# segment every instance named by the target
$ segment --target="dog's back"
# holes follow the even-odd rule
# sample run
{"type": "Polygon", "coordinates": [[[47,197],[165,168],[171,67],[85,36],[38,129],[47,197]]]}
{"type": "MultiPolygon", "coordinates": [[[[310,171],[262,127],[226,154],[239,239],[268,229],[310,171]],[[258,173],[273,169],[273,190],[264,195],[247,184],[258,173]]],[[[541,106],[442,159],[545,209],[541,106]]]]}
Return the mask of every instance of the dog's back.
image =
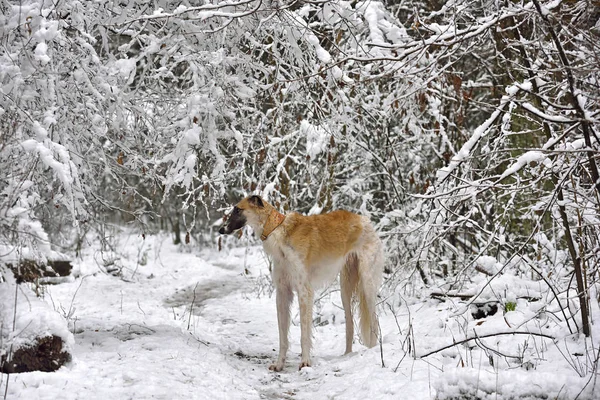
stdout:
{"type": "Polygon", "coordinates": [[[354,250],[364,229],[362,220],[359,215],[343,210],[339,210],[325,214],[306,216],[294,213],[288,215],[283,225],[288,242],[294,249],[305,257],[303,261],[310,265],[316,264],[326,260],[345,257],[349,253],[354,250]]]}

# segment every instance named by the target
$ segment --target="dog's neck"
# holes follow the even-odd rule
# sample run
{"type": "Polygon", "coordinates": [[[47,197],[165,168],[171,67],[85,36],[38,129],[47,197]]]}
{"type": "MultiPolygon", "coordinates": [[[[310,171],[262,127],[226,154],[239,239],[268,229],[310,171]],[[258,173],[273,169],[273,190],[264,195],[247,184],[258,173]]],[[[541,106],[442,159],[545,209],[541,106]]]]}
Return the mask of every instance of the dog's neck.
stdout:
{"type": "Polygon", "coordinates": [[[269,215],[263,227],[262,233],[260,237],[262,241],[266,241],[269,235],[278,227],[282,224],[285,219],[285,215],[281,214],[274,208],[269,215]]]}

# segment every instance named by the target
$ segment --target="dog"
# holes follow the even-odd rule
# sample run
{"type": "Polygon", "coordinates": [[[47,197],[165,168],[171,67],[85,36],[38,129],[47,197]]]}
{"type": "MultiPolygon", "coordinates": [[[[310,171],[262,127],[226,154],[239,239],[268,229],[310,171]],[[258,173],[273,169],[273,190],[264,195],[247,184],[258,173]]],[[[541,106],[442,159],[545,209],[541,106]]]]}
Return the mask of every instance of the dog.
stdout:
{"type": "Polygon", "coordinates": [[[340,274],[342,304],[344,309],[346,326],[345,354],[352,352],[354,326],[352,313],[353,297],[358,300],[360,319],[360,335],[365,346],[372,347],[377,344],[379,331],[376,310],[377,293],[382,281],[384,261],[383,245],[368,218],[351,212],[340,210],[318,215],[306,216],[296,213],[284,215],[259,196],[253,195],[243,199],[233,208],[226,222],[218,232],[222,234],[230,234],[249,224],[262,241],[264,249],[273,261],[272,279],[276,292],[276,303],[279,334],[279,353],[276,363],[268,368],[273,371],[281,371],[284,367],[289,344],[290,308],[295,292],[298,296],[301,331],[301,361],[299,369],[311,366],[312,324],[313,302],[315,289],[332,281],[340,274]]]}

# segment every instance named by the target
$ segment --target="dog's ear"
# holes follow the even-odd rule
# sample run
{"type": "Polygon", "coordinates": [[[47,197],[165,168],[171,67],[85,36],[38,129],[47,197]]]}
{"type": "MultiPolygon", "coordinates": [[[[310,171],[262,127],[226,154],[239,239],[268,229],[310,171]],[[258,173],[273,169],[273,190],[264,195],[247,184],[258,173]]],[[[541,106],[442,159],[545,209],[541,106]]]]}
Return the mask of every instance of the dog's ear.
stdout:
{"type": "Polygon", "coordinates": [[[253,195],[248,198],[248,202],[253,205],[260,208],[264,208],[264,204],[262,198],[256,195],[253,195]]]}

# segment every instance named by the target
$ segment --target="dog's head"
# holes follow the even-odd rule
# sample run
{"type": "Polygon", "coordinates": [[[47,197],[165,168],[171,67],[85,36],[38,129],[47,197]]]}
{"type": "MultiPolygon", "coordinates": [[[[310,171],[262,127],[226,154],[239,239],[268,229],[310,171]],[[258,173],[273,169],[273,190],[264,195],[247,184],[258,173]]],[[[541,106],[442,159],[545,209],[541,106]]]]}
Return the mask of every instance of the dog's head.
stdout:
{"type": "Polygon", "coordinates": [[[255,229],[263,223],[270,212],[268,203],[264,201],[261,197],[254,195],[245,198],[235,205],[226,222],[219,230],[219,234],[230,234],[242,228],[247,224],[251,226],[255,229]]]}

